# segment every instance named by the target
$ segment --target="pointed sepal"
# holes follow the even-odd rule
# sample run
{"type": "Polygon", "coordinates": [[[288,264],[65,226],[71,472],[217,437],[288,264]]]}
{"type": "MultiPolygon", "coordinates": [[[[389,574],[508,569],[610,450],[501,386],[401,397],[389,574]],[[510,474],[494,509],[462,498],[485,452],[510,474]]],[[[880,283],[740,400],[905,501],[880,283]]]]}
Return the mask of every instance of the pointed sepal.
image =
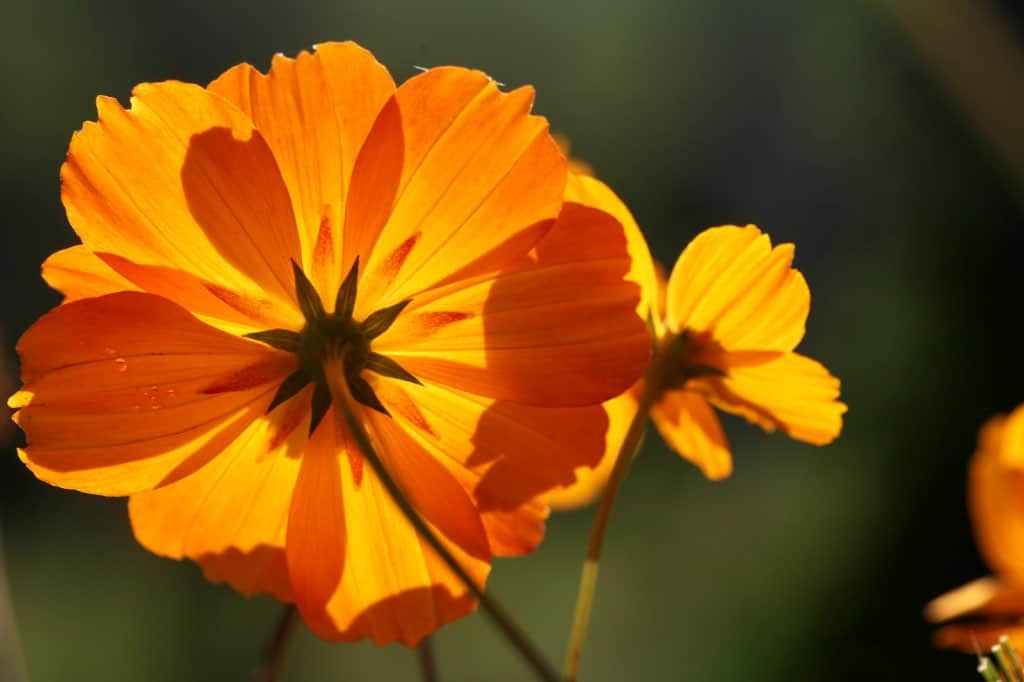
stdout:
{"type": "Polygon", "coordinates": [[[292,259],[293,273],[294,277],[296,298],[300,309],[306,320],[320,320],[327,316],[321,299],[314,286],[298,264],[292,259]]]}
{"type": "Polygon", "coordinates": [[[312,435],[323,419],[331,405],[331,397],[330,392],[326,384],[322,383],[318,383],[314,390],[311,402],[311,418],[309,430],[309,435],[312,435]]]}
{"type": "Polygon", "coordinates": [[[351,318],[354,310],[357,293],[358,283],[359,258],[357,255],[352,266],[338,290],[335,303],[334,315],[346,319],[351,318]]]}
{"type": "Polygon", "coordinates": [[[411,298],[390,306],[376,311],[370,314],[360,325],[361,330],[368,341],[373,339],[384,333],[394,322],[398,316],[411,301],[411,298]]]}
{"type": "Polygon", "coordinates": [[[300,370],[295,372],[287,377],[279,387],[266,411],[267,415],[281,404],[294,396],[310,383],[310,381],[306,374],[300,370]]]}
{"type": "Polygon", "coordinates": [[[365,369],[372,371],[380,375],[421,385],[420,380],[402,367],[394,360],[387,356],[371,352],[366,362],[365,369]]]}
{"type": "Polygon", "coordinates": [[[348,376],[348,386],[353,398],[358,402],[383,414],[390,417],[390,413],[383,405],[367,381],[357,374],[348,376]]]}
{"type": "Polygon", "coordinates": [[[285,329],[271,329],[268,330],[244,334],[245,337],[261,342],[265,344],[283,351],[295,353],[298,350],[301,342],[301,338],[300,334],[294,331],[285,329]]]}

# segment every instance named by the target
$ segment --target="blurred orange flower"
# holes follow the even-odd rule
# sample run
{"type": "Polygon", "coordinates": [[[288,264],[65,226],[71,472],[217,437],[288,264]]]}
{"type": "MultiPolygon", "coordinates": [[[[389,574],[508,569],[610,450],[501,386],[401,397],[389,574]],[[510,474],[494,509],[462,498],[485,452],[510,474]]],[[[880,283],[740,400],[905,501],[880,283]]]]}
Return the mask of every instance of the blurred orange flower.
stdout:
{"type": "Polygon", "coordinates": [[[623,279],[630,265],[619,218],[566,185],[566,164],[541,117],[530,114],[534,94],[528,87],[504,94],[481,72],[451,67],[432,69],[398,86],[371,54],[352,43],[323,45],[294,59],[276,57],[267,75],[243,63],[203,87],[177,82],[138,85],[128,111],[111,98],[97,99],[99,118],[74,135],[61,175],[64,206],[82,244],[53,255],[44,266],[44,278],[66,296],[65,304],[42,317],[18,342],[24,386],[10,401],[29,444],[20,457],[42,481],[100,495],[129,496],[132,525],[139,543],[160,555],[197,560],[211,580],[225,580],[244,593],[267,592],[296,603],[306,623],[322,638],[412,643],[476,606],[464,587],[415,534],[333,416],[321,362],[326,346],[345,347],[348,389],[390,475],[471,575],[483,584],[493,556],[530,552],[542,538],[546,510],[535,497],[574,480],[574,468],[595,463],[603,451],[607,418],[599,403],[631,386],[647,362],[651,341],[636,311],[639,289],[623,279]]]}
{"type": "MultiPolygon", "coordinates": [[[[817,362],[793,351],[803,336],[811,298],[804,277],[792,267],[793,245],[771,246],[769,237],[753,225],[712,227],[696,237],[682,252],[667,282],[654,262],[638,227],[623,205],[617,214],[626,226],[633,263],[629,277],[644,289],[638,313],[648,320],[658,345],[644,379],[614,400],[605,403],[612,429],[624,434],[648,382],[658,382],[650,416],[664,439],[677,452],[694,463],[711,479],[727,478],[733,466],[724,432],[712,406],[740,416],[770,432],[777,429],[798,440],[823,445],[838,437],[847,407],[839,400],[839,381],[817,362]]],[[[582,472],[576,485],[553,493],[548,499],[555,508],[573,507],[592,501],[602,489],[613,467],[617,443],[609,439],[607,453],[597,469],[582,472]]]]}
{"type": "Polygon", "coordinates": [[[979,552],[994,574],[974,581],[951,591],[933,600],[925,608],[926,619],[936,624],[968,618],[971,622],[949,623],[935,632],[935,641],[938,646],[956,648],[973,653],[977,646],[987,648],[996,644],[1001,634],[1007,634],[1016,648],[1024,647],[1024,404],[1008,415],[998,415],[990,419],[980,431],[977,448],[969,467],[967,492],[969,511],[979,552]]]}

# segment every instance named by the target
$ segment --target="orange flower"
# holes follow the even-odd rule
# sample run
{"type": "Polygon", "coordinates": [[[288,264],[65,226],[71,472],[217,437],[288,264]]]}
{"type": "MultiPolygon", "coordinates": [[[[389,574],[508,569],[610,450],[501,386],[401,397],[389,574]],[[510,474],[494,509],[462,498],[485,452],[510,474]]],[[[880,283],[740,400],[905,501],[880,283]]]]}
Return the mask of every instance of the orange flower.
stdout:
{"type": "MultiPolygon", "coordinates": [[[[792,267],[793,245],[771,246],[769,237],[754,226],[710,228],[696,237],[681,254],[666,284],[635,222],[620,201],[616,214],[625,226],[633,263],[628,277],[644,289],[637,313],[648,320],[658,346],[644,379],[604,406],[609,415],[610,431],[624,435],[649,381],[656,383],[650,417],[669,446],[699,467],[709,479],[725,479],[732,471],[732,460],[724,432],[711,406],[740,416],[770,432],[778,429],[798,440],[823,445],[837,438],[847,406],[838,401],[839,381],[816,361],[792,351],[803,337],[810,299],[805,279],[792,267]]],[[[597,469],[580,471],[579,482],[546,498],[554,508],[570,508],[591,502],[602,489],[612,469],[618,444],[609,437],[607,453],[597,469]]]]}
{"type": "Polygon", "coordinates": [[[999,415],[990,419],[980,431],[977,449],[970,464],[968,475],[968,505],[978,548],[983,558],[995,575],[978,579],[936,598],[925,607],[926,618],[935,624],[967,618],[974,622],[946,624],[934,634],[937,646],[956,648],[969,652],[975,651],[975,644],[987,648],[997,643],[1000,635],[1007,634],[1018,649],[1024,646],[1024,505],[1024,404],[1008,415],[999,415]]]}
{"type": "Polygon", "coordinates": [[[532,89],[502,93],[483,73],[451,67],[433,69],[395,88],[389,73],[359,46],[326,44],[293,60],[276,56],[268,75],[240,64],[205,87],[175,82],[139,85],[127,111],[111,98],[98,98],[99,119],[74,135],[62,173],[62,201],[82,244],[55,254],[44,265],[45,280],[66,295],[66,303],[40,319],[19,341],[24,387],[10,401],[29,444],[20,457],[46,483],[102,495],[130,495],[129,513],[138,542],[157,554],[198,561],[211,580],[225,580],[244,593],[267,592],[296,603],[306,623],[322,638],[411,643],[475,607],[466,590],[407,523],[334,416],[321,362],[327,348],[344,348],[347,385],[388,472],[471,575],[483,584],[493,556],[529,553],[541,539],[546,510],[534,497],[573,480],[573,470],[600,457],[607,419],[599,403],[632,384],[648,360],[650,340],[635,311],[638,288],[622,279],[629,266],[621,223],[585,198],[566,191],[566,165],[541,118],[531,115],[532,89]]]}

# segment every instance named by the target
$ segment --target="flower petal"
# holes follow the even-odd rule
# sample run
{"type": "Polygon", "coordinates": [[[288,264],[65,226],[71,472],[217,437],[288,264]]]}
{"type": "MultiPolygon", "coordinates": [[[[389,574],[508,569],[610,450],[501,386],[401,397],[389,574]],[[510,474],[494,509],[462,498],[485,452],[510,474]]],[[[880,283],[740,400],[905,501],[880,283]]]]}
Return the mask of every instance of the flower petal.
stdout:
{"type": "Polygon", "coordinates": [[[289,258],[299,258],[299,243],[289,197],[270,149],[244,114],[225,100],[194,85],[168,82],[138,85],[133,92],[132,109],[125,111],[114,99],[98,97],[99,123],[87,123],[74,135],[62,173],[62,197],[72,226],[92,252],[112,254],[139,266],[159,266],[183,272],[248,299],[266,300],[276,319],[301,324],[291,303],[292,287],[289,258]]]}
{"type": "MultiPolygon", "coordinates": [[[[287,557],[296,603],[307,625],[322,639],[350,641],[370,637],[379,645],[395,641],[413,645],[445,623],[470,613],[476,606],[466,589],[420,539],[391,499],[371,467],[364,469],[357,484],[351,468],[342,465],[346,439],[338,432],[337,417],[330,413],[315,433],[304,456],[299,481],[294,493],[287,537],[287,557]]],[[[489,570],[489,561],[472,557],[435,529],[463,567],[482,585],[489,570]]]]}
{"type": "Polygon", "coordinates": [[[132,495],[129,510],[133,529],[138,542],[154,553],[176,559],[189,558],[200,563],[211,580],[226,581],[246,595],[267,591],[283,601],[291,601],[291,588],[284,555],[288,511],[299,468],[299,453],[305,442],[311,390],[307,390],[281,406],[266,418],[254,421],[204,467],[181,480],[161,488],[132,495]]]}
{"type": "Polygon", "coordinates": [[[925,608],[925,618],[931,623],[939,623],[967,617],[988,616],[999,618],[1018,617],[1024,612],[1024,585],[1016,584],[1001,580],[993,576],[985,576],[943,594],[929,602],[925,608]]]}
{"type": "Polygon", "coordinates": [[[629,390],[617,397],[603,403],[602,407],[607,416],[608,424],[605,440],[604,453],[596,466],[581,466],[576,469],[577,482],[567,487],[562,488],[543,498],[555,510],[564,510],[577,508],[593,503],[604,489],[616,461],[619,450],[638,407],[638,397],[643,385],[641,381],[629,390]]]}
{"type": "Polygon", "coordinates": [[[120,291],[129,291],[138,289],[133,283],[118,273],[83,245],[77,245],[52,254],[42,265],[42,275],[47,284],[64,295],[66,302],[103,295],[120,291]]]}
{"type": "Polygon", "coordinates": [[[389,330],[374,342],[376,351],[391,354],[405,368],[419,378],[483,396],[545,407],[588,406],[615,396],[632,385],[643,371],[651,350],[646,326],[636,313],[639,286],[623,279],[630,266],[621,224],[608,213],[588,206],[568,202],[556,224],[535,249],[535,261],[512,268],[492,279],[486,277],[442,287],[413,300],[389,330]]]}
{"type": "Polygon", "coordinates": [[[166,484],[198,469],[263,412],[276,384],[294,368],[294,358],[251,341],[230,336],[199,321],[177,305],[156,296],[131,291],[68,303],[48,313],[24,334],[18,345],[25,388],[10,399],[11,406],[21,408],[15,418],[26,433],[28,447],[21,456],[36,475],[52,484],[104,495],[126,495],[166,484]]]}
{"type": "Polygon", "coordinates": [[[346,268],[357,253],[365,269],[357,312],[360,316],[406,299],[443,282],[478,274],[484,262],[492,273],[501,262],[519,256],[540,238],[559,214],[566,177],[566,162],[548,133],[547,120],[530,114],[534,93],[529,87],[503,94],[485,73],[443,66],[406,81],[384,107],[368,137],[354,168],[345,225],[346,268]]]}
{"type": "Polygon", "coordinates": [[[699,332],[710,332],[716,342],[728,350],[792,351],[803,337],[810,300],[808,288],[801,274],[791,267],[794,246],[787,244],[772,247],[768,236],[752,225],[744,227],[726,226],[705,230],[688,245],[676,263],[668,282],[667,301],[668,325],[676,334],[688,329],[699,332]]]}
{"type": "Polygon", "coordinates": [[[1008,415],[996,416],[989,420],[981,430],[977,449],[970,463],[968,482],[968,504],[977,546],[988,565],[999,575],[1009,580],[1024,582],[1024,462],[1021,457],[1024,450],[1024,405],[1008,415]]]}
{"type": "Polygon", "coordinates": [[[277,54],[268,73],[264,75],[246,63],[234,67],[209,84],[208,89],[229,100],[250,117],[271,148],[291,197],[302,246],[302,265],[325,300],[333,300],[343,273],[341,265],[342,227],[348,188],[357,154],[383,105],[396,89],[386,69],[366,50],[352,42],[319,44],[313,53],[301,52],[294,60],[277,54]]]}
{"type": "Polygon", "coordinates": [[[658,430],[668,445],[679,454],[694,463],[710,480],[722,480],[732,473],[732,461],[729,447],[720,422],[705,397],[694,391],[684,389],[666,392],[652,408],[651,415],[658,430]]]}
{"type": "Polygon", "coordinates": [[[711,401],[719,408],[740,416],[768,431],[778,428],[794,439],[818,445],[828,444],[837,437],[842,427],[842,416],[847,410],[846,405],[838,401],[840,382],[816,361],[796,353],[767,353],[746,351],[724,353],[721,357],[727,372],[725,377],[705,378],[694,383],[707,385],[711,401]]]}
{"type": "Polygon", "coordinates": [[[553,490],[574,484],[576,469],[594,467],[605,450],[605,436],[608,422],[604,410],[598,405],[582,408],[538,408],[484,398],[427,382],[415,385],[382,378],[375,380],[374,389],[391,413],[395,423],[451,472],[473,499],[482,516],[492,550],[497,555],[516,555],[532,551],[543,537],[545,512],[535,501],[553,490]]]}

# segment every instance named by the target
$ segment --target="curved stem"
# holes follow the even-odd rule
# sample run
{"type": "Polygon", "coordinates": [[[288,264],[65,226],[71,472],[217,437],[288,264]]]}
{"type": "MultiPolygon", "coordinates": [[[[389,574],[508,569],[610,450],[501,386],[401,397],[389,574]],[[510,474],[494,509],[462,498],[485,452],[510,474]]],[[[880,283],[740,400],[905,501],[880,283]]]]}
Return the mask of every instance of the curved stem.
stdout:
{"type": "Polygon", "coordinates": [[[431,636],[428,635],[422,639],[417,649],[417,653],[421,674],[421,678],[423,682],[439,682],[439,678],[435,654],[431,636]]]}
{"type": "Polygon", "coordinates": [[[564,682],[576,682],[595,594],[602,549],[615,498],[628,469],[641,444],[650,410],[656,398],[658,391],[650,389],[651,385],[648,381],[639,402],[638,407],[618,452],[613,469],[601,497],[591,530],[582,571],[564,670],[564,682]]]}
{"type": "Polygon", "coordinates": [[[288,644],[297,623],[297,612],[295,606],[290,604],[285,606],[279,619],[271,639],[266,648],[262,664],[254,676],[255,682],[276,682],[282,669],[288,644]]]}
{"type": "Polygon", "coordinates": [[[561,682],[559,675],[501,604],[478,586],[413,507],[380,460],[364,426],[352,410],[352,399],[347,384],[344,380],[343,364],[340,355],[325,359],[324,369],[333,404],[343,419],[343,425],[366,460],[371,466],[390,496],[419,535],[438,555],[474,596],[484,611],[493,621],[512,645],[516,648],[540,679],[550,682],[561,682]]]}

